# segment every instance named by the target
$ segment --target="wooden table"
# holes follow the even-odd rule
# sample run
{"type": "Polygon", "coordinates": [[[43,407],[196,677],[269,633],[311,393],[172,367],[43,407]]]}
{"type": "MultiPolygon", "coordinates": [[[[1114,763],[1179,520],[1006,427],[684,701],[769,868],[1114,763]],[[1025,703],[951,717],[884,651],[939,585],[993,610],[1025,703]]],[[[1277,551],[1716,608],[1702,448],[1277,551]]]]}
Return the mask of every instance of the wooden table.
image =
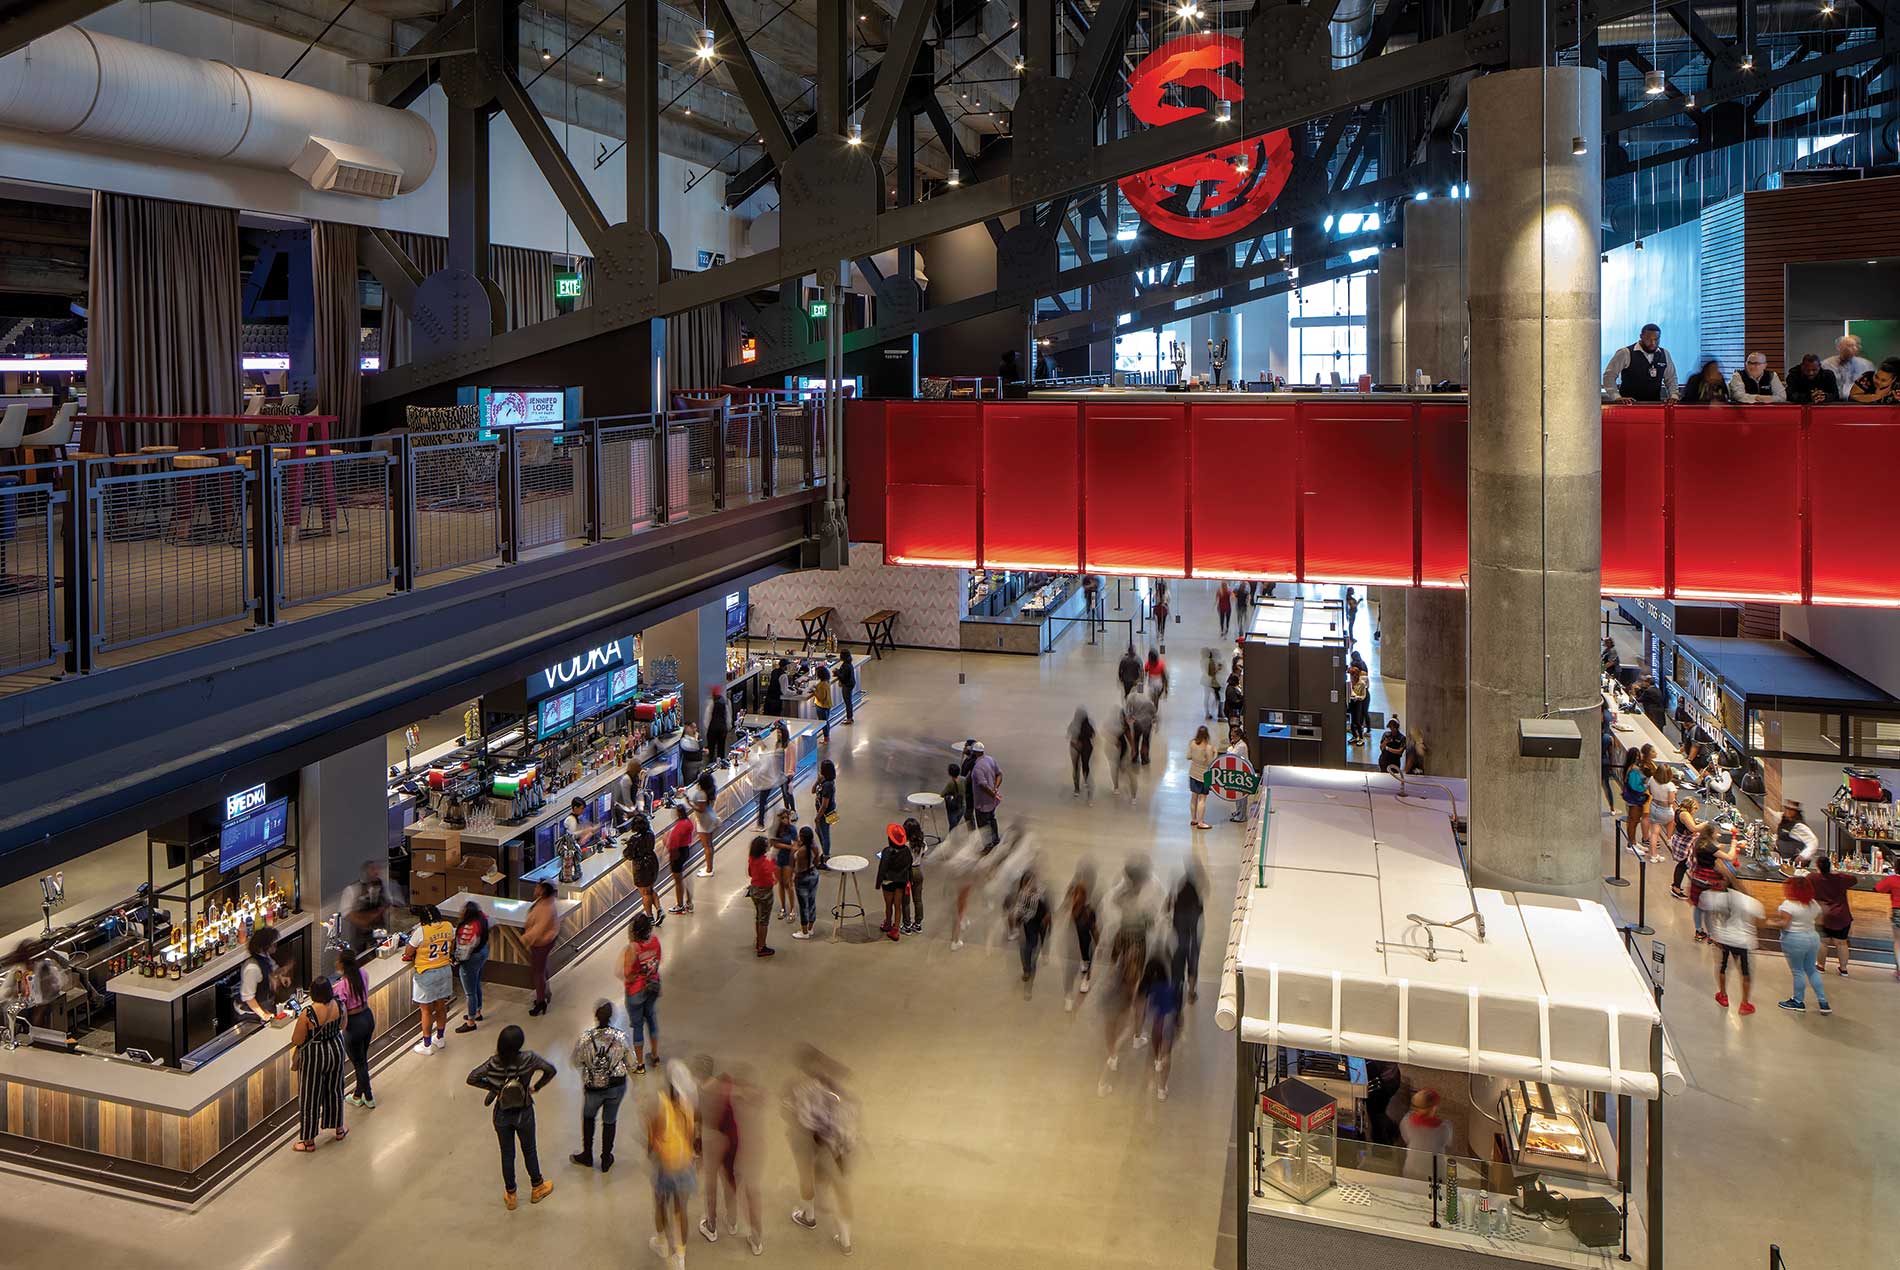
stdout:
{"type": "Polygon", "coordinates": [[[802,649],[824,648],[830,636],[830,621],[836,610],[829,606],[819,606],[800,614],[797,619],[803,628],[803,636],[802,649]]]}
{"type": "Polygon", "coordinates": [[[885,609],[871,614],[864,619],[868,647],[876,659],[881,659],[881,649],[896,651],[893,632],[895,622],[901,614],[897,610],[885,609]]]}

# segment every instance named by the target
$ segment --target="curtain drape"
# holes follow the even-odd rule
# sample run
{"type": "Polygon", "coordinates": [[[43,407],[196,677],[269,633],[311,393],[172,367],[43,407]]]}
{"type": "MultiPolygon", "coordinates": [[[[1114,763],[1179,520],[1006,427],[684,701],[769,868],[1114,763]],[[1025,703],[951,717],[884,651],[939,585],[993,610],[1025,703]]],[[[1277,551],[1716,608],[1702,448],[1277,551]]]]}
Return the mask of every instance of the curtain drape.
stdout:
{"type": "Polygon", "coordinates": [[[235,211],[95,191],[92,201],[88,325],[88,411],[95,414],[236,414],[240,410],[241,344],[238,221],[235,211]]]}
{"type": "MultiPolygon", "coordinates": [[[[666,401],[674,392],[684,389],[712,388],[718,386],[726,363],[724,353],[724,322],[720,305],[712,303],[666,318],[664,370],[666,377],[666,401]]],[[[685,271],[675,270],[675,277],[685,271]]]]}
{"type": "MultiPolygon", "coordinates": [[[[413,359],[410,315],[386,293],[383,315],[382,352],[383,365],[389,367],[406,364],[413,359]]],[[[440,237],[398,231],[393,236],[425,278],[447,266],[447,239],[440,237]]]]}
{"type": "Polygon", "coordinates": [[[335,435],[346,437],[360,435],[361,399],[361,294],[358,282],[357,228],[313,221],[311,231],[314,282],[317,404],[319,412],[339,417],[335,435]]]}

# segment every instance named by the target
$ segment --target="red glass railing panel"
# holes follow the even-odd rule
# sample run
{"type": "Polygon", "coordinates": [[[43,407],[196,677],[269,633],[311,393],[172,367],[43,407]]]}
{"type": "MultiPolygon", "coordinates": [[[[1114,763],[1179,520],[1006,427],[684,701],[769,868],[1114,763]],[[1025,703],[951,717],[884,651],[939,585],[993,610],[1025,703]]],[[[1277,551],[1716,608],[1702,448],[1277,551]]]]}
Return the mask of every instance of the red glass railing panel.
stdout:
{"type": "Polygon", "coordinates": [[[1679,598],[1729,598],[1799,602],[1802,592],[1802,488],[1801,440],[1802,406],[1750,405],[1746,406],[1677,406],[1671,408],[1672,443],[1669,470],[1672,514],[1670,532],[1674,558],[1672,593],[1679,598]]]}
{"type": "Polygon", "coordinates": [[[1304,578],[1314,581],[1341,581],[1409,585],[1414,575],[1414,412],[1411,403],[1351,402],[1301,402],[1299,454],[1304,578]]]}
{"type": "Polygon", "coordinates": [[[1184,405],[1128,403],[1084,406],[1084,547],[1089,570],[1104,573],[1179,576],[1185,572],[1187,557],[1186,483],[1188,479],[1186,409],[1184,405]]]}
{"type": "Polygon", "coordinates": [[[1010,402],[987,405],[983,413],[982,563],[989,568],[1075,572],[1080,564],[1080,406],[1070,403],[1010,402]]]}
{"type": "Polygon", "coordinates": [[[1900,408],[1883,406],[1826,406],[1811,410],[1807,446],[1807,485],[1811,551],[1811,591],[1813,603],[1900,606],[1900,573],[1892,547],[1894,506],[1880,488],[1900,472],[1900,408]]]}
{"type": "Polygon", "coordinates": [[[890,403],[886,415],[886,560],[896,563],[973,566],[980,554],[979,496],[982,454],[982,406],[974,402],[915,401],[890,403]]]}
{"type": "Polygon", "coordinates": [[[1298,411],[1295,402],[1263,399],[1232,404],[1196,404],[1189,410],[1190,451],[1193,476],[1190,503],[1194,571],[1198,576],[1279,580],[1294,580],[1298,571],[1297,494],[1298,411]]]}

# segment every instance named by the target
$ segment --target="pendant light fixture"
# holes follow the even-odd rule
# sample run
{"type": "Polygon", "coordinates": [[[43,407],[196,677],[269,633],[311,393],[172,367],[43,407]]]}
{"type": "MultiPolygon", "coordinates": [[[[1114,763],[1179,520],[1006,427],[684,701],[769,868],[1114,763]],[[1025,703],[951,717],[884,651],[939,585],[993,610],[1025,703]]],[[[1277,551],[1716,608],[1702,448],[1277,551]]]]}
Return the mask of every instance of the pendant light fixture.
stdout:
{"type": "Polygon", "coordinates": [[[1653,98],[1663,96],[1666,91],[1666,81],[1664,72],[1660,69],[1651,69],[1645,73],[1644,81],[1646,95],[1653,98]]]}

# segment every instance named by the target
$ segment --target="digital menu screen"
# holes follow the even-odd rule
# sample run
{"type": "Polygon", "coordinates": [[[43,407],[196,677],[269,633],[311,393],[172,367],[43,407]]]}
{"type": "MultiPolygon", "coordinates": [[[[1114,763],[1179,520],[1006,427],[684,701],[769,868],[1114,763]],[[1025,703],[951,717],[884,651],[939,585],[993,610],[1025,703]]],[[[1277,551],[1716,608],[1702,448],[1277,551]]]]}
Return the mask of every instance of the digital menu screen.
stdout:
{"type": "Polygon", "coordinates": [[[748,592],[727,593],[724,604],[726,635],[727,640],[735,639],[745,634],[747,628],[749,615],[749,601],[748,592]]]}
{"type": "Polygon", "coordinates": [[[609,695],[612,702],[617,703],[633,695],[638,690],[639,682],[638,663],[631,663],[624,666],[614,669],[609,677],[609,695]]]}
{"type": "Polygon", "coordinates": [[[539,715],[537,733],[539,737],[549,736],[571,725],[574,719],[575,697],[571,690],[545,699],[538,706],[539,715]]]}
{"type": "Polygon", "coordinates": [[[591,717],[607,708],[609,693],[609,676],[600,676],[576,686],[571,695],[573,702],[573,720],[578,721],[591,717]]]}
{"type": "Polygon", "coordinates": [[[219,866],[221,871],[228,872],[286,843],[288,798],[279,798],[241,819],[226,823],[220,832],[219,866]]]}

